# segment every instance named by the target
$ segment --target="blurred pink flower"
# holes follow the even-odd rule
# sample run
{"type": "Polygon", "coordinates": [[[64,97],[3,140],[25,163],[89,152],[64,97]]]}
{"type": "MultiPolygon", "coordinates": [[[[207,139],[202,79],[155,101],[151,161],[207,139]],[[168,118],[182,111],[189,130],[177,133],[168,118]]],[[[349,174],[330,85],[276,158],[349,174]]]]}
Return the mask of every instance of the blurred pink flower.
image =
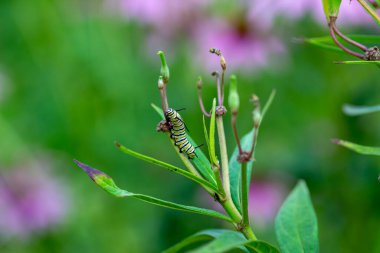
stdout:
{"type": "Polygon", "coordinates": [[[266,228],[273,223],[274,219],[286,196],[285,195],[286,189],[284,185],[279,182],[270,180],[253,180],[250,191],[249,200],[249,210],[250,216],[253,222],[254,226],[258,226],[262,228],[266,228]]]}
{"type": "Polygon", "coordinates": [[[152,28],[145,33],[146,37],[145,45],[141,48],[147,55],[155,57],[155,53],[159,50],[163,50],[167,52],[173,51],[173,46],[176,42],[177,39],[182,38],[183,35],[187,36],[188,32],[196,21],[202,14],[206,6],[208,6],[212,0],[187,0],[185,1],[177,0],[107,0],[106,3],[109,10],[113,13],[119,13],[128,20],[144,24],[151,28],[152,28]],[[170,48],[172,50],[166,50],[170,48]]]}
{"type": "MultiPolygon", "coordinates": [[[[264,230],[272,227],[275,218],[282,204],[286,197],[288,191],[285,183],[275,180],[271,179],[267,179],[253,178],[250,189],[249,198],[249,215],[252,223],[255,228],[264,229],[264,230]]],[[[200,189],[197,195],[197,199],[201,204],[203,206],[219,211],[223,213],[224,211],[220,204],[215,201],[202,189],[200,189]]]]}
{"type": "MultiPolygon", "coordinates": [[[[268,27],[273,26],[273,22],[277,16],[281,16],[295,20],[300,18],[310,13],[318,22],[326,23],[326,19],[322,5],[322,1],[312,0],[283,0],[279,1],[275,0],[267,0],[265,1],[251,1],[249,4],[249,19],[260,20],[264,26],[268,27]]],[[[343,0],[341,6],[338,21],[339,24],[344,25],[365,25],[374,24],[374,22],[370,15],[365,11],[357,1],[343,0]]]]}
{"type": "Polygon", "coordinates": [[[114,8],[116,7],[123,15],[132,20],[136,20],[143,23],[148,24],[161,29],[161,32],[166,33],[178,28],[190,21],[193,20],[194,16],[199,12],[201,8],[209,4],[210,0],[188,0],[184,1],[178,0],[159,0],[161,1],[153,0],[110,0],[109,5],[114,8]]]}
{"type": "Polygon", "coordinates": [[[227,61],[228,70],[234,70],[238,69],[246,72],[250,72],[261,67],[269,66],[271,57],[276,58],[283,56],[285,50],[281,41],[270,33],[252,24],[246,22],[246,20],[239,20],[235,22],[226,22],[223,20],[217,20],[213,19],[200,23],[194,30],[193,38],[198,55],[196,57],[198,62],[206,66],[208,72],[220,69],[219,64],[219,60],[209,54],[208,50],[213,47],[220,49],[227,61]]]}
{"type": "Polygon", "coordinates": [[[65,189],[57,179],[48,173],[46,165],[42,168],[29,164],[26,166],[4,170],[0,174],[0,236],[5,237],[10,237],[15,236],[21,238],[25,238],[36,232],[49,228],[62,221],[68,207],[68,203],[65,189]]]}
{"type": "MultiPolygon", "coordinates": [[[[321,1],[313,0],[293,0],[237,1],[235,5],[227,15],[221,15],[222,12],[214,12],[213,7],[218,10],[217,1],[209,0],[189,0],[185,1],[173,0],[164,0],[160,1],[152,0],[106,0],[109,8],[132,20],[148,25],[153,28],[146,33],[147,37],[146,44],[142,49],[149,55],[153,55],[158,49],[173,51],[173,47],[180,39],[193,43],[196,52],[194,56],[195,64],[205,66],[208,72],[219,70],[218,60],[208,54],[208,48],[213,47],[221,49],[227,61],[229,70],[239,69],[246,73],[251,73],[256,70],[265,67],[285,66],[282,61],[286,60],[285,47],[280,39],[275,35],[276,29],[281,27],[274,27],[276,18],[281,17],[295,22],[305,15],[310,15],[323,25],[327,25],[321,1]]],[[[338,25],[366,25],[374,23],[371,18],[356,1],[343,0],[340,14],[338,20],[338,25]]]]}

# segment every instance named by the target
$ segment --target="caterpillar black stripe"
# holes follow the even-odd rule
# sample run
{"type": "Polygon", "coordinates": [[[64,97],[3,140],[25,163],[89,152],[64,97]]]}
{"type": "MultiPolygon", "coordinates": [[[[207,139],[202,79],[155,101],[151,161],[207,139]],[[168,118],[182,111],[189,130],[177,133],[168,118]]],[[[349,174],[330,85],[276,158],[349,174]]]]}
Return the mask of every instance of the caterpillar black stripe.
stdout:
{"type": "Polygon", "coordinates": [[[175,145],[179,148],[180,152],[187,154],[187,155],[189,159],[193,159],[196,155],[194,146],[191,144],[187,137],[185,130],[185,124],[182,119],[178,112],[170,108],[165,111],[165,116],[166,120],[169,124],[169,128],[171,133],[171,138],[175,140],[174,141],[175,145]]]}

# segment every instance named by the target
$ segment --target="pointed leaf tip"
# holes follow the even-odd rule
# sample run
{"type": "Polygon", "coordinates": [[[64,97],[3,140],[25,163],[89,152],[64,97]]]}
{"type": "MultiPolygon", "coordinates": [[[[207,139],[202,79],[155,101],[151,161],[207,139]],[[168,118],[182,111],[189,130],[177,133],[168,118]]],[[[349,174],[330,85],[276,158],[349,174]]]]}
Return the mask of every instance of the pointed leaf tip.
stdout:
{"type": "Polygon", "coordinates": [[[75,159],[73,161],[91,178],[94,182],[96,182],[96,178],[100,176],[103,176],[107,178],[111,178],[108,175],[103,172],[93,168],[75,159]]]}
{"type": "Polygon", "coordinates": [[[118,148],[120,148],[122,146],[118,141],[114,141],[114,145],[118,148]]]}
{"type": "Polygon", "coordinates": [[[104,190],[109,193],[117,197],[122,197],[126,195],[124,194],[129,194],[127,193],[129,192],[121,190],[115,183],[112,178],[103,172],[93,168],[87,165],[76,160],[73,161],[81,168],[81,169],[85,171],[88,176],[99,186],[104,190]]]}
{"type": "Polygon", "coordinates": [[[331,138],[331,142],[334,144],[339,145],[341,144],[341,140],[339,139],[333,138],[332,140],[331,138]]]}

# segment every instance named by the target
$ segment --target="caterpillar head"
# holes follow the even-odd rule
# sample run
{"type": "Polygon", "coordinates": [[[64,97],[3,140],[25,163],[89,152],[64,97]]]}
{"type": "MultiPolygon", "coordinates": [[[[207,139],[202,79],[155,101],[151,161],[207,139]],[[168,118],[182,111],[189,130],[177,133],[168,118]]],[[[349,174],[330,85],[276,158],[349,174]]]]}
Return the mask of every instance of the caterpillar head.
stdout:
{"type": "Polygon", "coordinates": [[[174,112],[175,111],[171,108],[169,108],[165,111],[164,115],[165,113],[165,117],[171,116],[174,112]]]}
{"type": "Polygon", "coordinates": [[[172,117],[174,113],[174,110],[172,108],[168,108],[164,113],[164,115],[167,121],[170,121],[170,117],[172,117]]]}

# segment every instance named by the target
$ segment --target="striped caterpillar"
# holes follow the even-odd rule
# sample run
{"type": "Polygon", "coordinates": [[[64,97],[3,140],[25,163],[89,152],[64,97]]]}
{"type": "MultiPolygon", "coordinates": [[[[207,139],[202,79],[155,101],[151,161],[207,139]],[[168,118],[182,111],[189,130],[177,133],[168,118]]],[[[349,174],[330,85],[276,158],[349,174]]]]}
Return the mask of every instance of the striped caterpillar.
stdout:
{"type": "Polygon", "coordinates": [[[195,152],[195,148],[190,142],[187,137],[185,130],[185,124],[178,112],[171,108],[170,108],[165,111],[165,116],[167,123],[168,121],[170,131],[171,133],[171,138],[175,140],[174,141],[175,144],[179,149],[181,153],[185,153],[188,157],[190,159],[192,159],[197,156],[195,152]]]}

